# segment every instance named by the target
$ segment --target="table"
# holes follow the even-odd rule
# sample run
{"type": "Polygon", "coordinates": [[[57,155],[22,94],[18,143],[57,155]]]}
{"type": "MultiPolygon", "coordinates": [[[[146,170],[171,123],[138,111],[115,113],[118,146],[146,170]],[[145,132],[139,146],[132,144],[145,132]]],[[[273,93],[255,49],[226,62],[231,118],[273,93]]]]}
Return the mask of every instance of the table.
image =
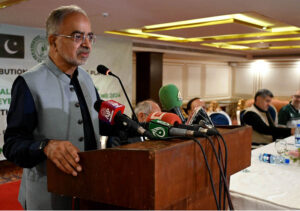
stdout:
{"type": "MultiPolygon", "coordinates": [[[[230,190],[233,203],[235,209],[253,209],[251,210],[262,209],[266,210],[269,209],[300,209],[300,164],[291,161],[289,165],[270,164],[259,161],[258,157],[260,153],[269,153],[277,155],[274,143],[272,143],[257,149],[252,150],[251,163],[250,167],[231,176],[230,185],[230,190]]],[[[286,139],[289,148],[294,142],[294,136],[291,136],[286,139]]]]}

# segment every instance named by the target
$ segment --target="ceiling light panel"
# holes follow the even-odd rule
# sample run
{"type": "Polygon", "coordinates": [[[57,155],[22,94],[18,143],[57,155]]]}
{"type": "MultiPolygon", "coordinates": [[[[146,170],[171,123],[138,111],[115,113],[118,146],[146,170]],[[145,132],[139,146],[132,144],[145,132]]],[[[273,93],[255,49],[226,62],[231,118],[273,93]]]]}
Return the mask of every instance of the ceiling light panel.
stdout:
{"type": "MultiPolygon", "coordinates": [[[[166,23],[144,26],[140,28],[109,31],[104,32],[107,33],[149,39],[176,42],[198,42],[203,46],[235,50],[251,50],[270,49],[277,50],[282,49],[299,48],[297,44],[293,45],[273,46],[265,43],[274,42],[292,42],[299,41],[300,37],[283,37],[300,34],[300,27],[292,26],[264,16],[257,13],[240,13],[238,14],[232,14],[196,19],[166,23]],[[236,24],[258,30],[258,32],[250,33],[226,33],[219,35],[191,37],[181,36],[192,33],[170,33],[166,31],[176,31],[190,29],[199,29],[199,35],[204,29],[200,27],[220,27],[226,24],[232,26],[237,25],[236,24]],[[248,45],[263,43],[262,47],[256,47],[250,46],[248,45]],[[268,38],[270,37],[277,37],[275,38],[268,38]]],[[[228,26],[226,30],[220,30],[223,32],[228,32],[228,26]]]]}
{"type": "Polygon", "coordinates": [[[19,3],[23,1],[27,1],[25,0],[0,0],[0,9],[3,9],[9,6],[11,6],[15,4],[19,3]]]}

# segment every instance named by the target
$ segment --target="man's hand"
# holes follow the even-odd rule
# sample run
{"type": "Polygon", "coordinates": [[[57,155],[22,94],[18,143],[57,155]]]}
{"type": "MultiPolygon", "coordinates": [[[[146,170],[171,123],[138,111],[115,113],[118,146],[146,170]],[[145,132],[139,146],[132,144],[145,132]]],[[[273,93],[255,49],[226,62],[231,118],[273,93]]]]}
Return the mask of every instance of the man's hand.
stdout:
{"type": "Polygon", "coordinates": [[[72,174],[73,176],[77,176],[77,172],[81,172],[82,168],[78,163],[80,159],[79,158],[79,154],[78,156],[79,149],[73,145],[70,141],[62,140],[50,140],[44,150],[45,155],[53,162],[54,162],[57,167],[64,172],[68,174],[72,174]]]}

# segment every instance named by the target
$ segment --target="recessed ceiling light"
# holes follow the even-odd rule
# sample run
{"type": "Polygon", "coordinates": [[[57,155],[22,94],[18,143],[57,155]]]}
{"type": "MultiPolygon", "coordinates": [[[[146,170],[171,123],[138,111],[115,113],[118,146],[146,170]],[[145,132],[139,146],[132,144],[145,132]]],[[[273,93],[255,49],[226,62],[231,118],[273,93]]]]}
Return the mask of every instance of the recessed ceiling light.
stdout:
{"type": "Polygon", "coordinates": [[[103,12],[102,15],[104,17],[108,17],[109,15],[109,13],[107,12],[103,12]]]}

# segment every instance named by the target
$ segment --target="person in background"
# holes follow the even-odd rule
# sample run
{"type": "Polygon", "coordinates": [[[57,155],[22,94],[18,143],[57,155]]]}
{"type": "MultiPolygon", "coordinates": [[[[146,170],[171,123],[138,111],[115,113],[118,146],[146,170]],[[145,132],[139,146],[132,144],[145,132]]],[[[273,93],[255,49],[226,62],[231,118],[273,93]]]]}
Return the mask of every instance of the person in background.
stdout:
{"type": "Polygon", "coordinates": [[[253,130],[252,137],[252,145],[266,144],[270,143],[278,138],[284,138],[289,136],[294,133],[294,129],[277,127],[274,122],[269,112],[268,113],[268,108],[272,100],[273,96],[272,92],[266,89],[261,89],[256,92],[254,99],[254,103],[251,107],[247,108],[243,116],[243,121],[248,125],[252,126],[253,130]]]}
{"type": "Polygon", "coordinates": [[[139,102],[134,110],[139,122],[146,122],[146,120],[149,114],[152,113],[157,112],[161,112],[161,109],[157,103],[152,100],[147,100],[139,102]]]}
{"type": "Polygon", "coordinates": [[[216,101],[211,101],[208,107],[207,112],[209,114],[214,112],[218,112],[223,111],[220,107],[218,102],[216,101]]]}
{"type": "Polygon", "coordinates": [[[200,106],[204,108],[205,110],[205,102],[198,97],[196,97],[190,100],[189,101],[187,104],[186,112],[188,115],[188,116],[192,115],[193,112],[195,108],[200,106]]]}
{"type": "Polygon", "coordinates": [[[297,124],[300,124],[300,90],[299,90],[295,92],[295,93],[292,97],[292,99],[290,103],[282,108],[279,112],[278,117],[278,124],[282,125],[286,125],[288,127],[297,127],[297,124]]]}
{"type": "Polygon", "coordinates": [[[47,183],[46,160],[50,160],[64,173],[76,176],[84,169],[80,164],[80,158],[78,152],[99,149],[100,145],[100,138],[99,134],[108,136],[114,134],[118,134],[118,129],[98,120],[98,113],[94,108],[94,102],[100,99],[94,84],[88,73],[79,66],[85,64],[88,58],[95,40],[95,36],[92,31],[90,22],[86,12],[76,5],[59,7],[51,12],[46,22],[46,30],[49,46],[48,56],[44,61],[18,77],[14,81],[11,94],[12,98],[7,118],[7,127],[5,132],[3,152],[7,159],[24,168],[19,194],[19,200],[24,209],[33,210],[72,209],[72,197],[63,196],[48,192],[47,183]]]}
{"type": "MultiPolygon", "coordinates": [[[[149,114],[153,113],[154,112],[161,112],[161,109],[157,103],[152,100],[149,99],[149,100],[142,101],[137,104],[135,110],[134,110],[139,122],[141,123],[145,123],[149,114]]],[[[143,141],[143,137],[133,137],[131,138],[119,136],[110,136],[107,141],[106,144],[106,148],[110,148],[137,142],[143,141]]]]}

